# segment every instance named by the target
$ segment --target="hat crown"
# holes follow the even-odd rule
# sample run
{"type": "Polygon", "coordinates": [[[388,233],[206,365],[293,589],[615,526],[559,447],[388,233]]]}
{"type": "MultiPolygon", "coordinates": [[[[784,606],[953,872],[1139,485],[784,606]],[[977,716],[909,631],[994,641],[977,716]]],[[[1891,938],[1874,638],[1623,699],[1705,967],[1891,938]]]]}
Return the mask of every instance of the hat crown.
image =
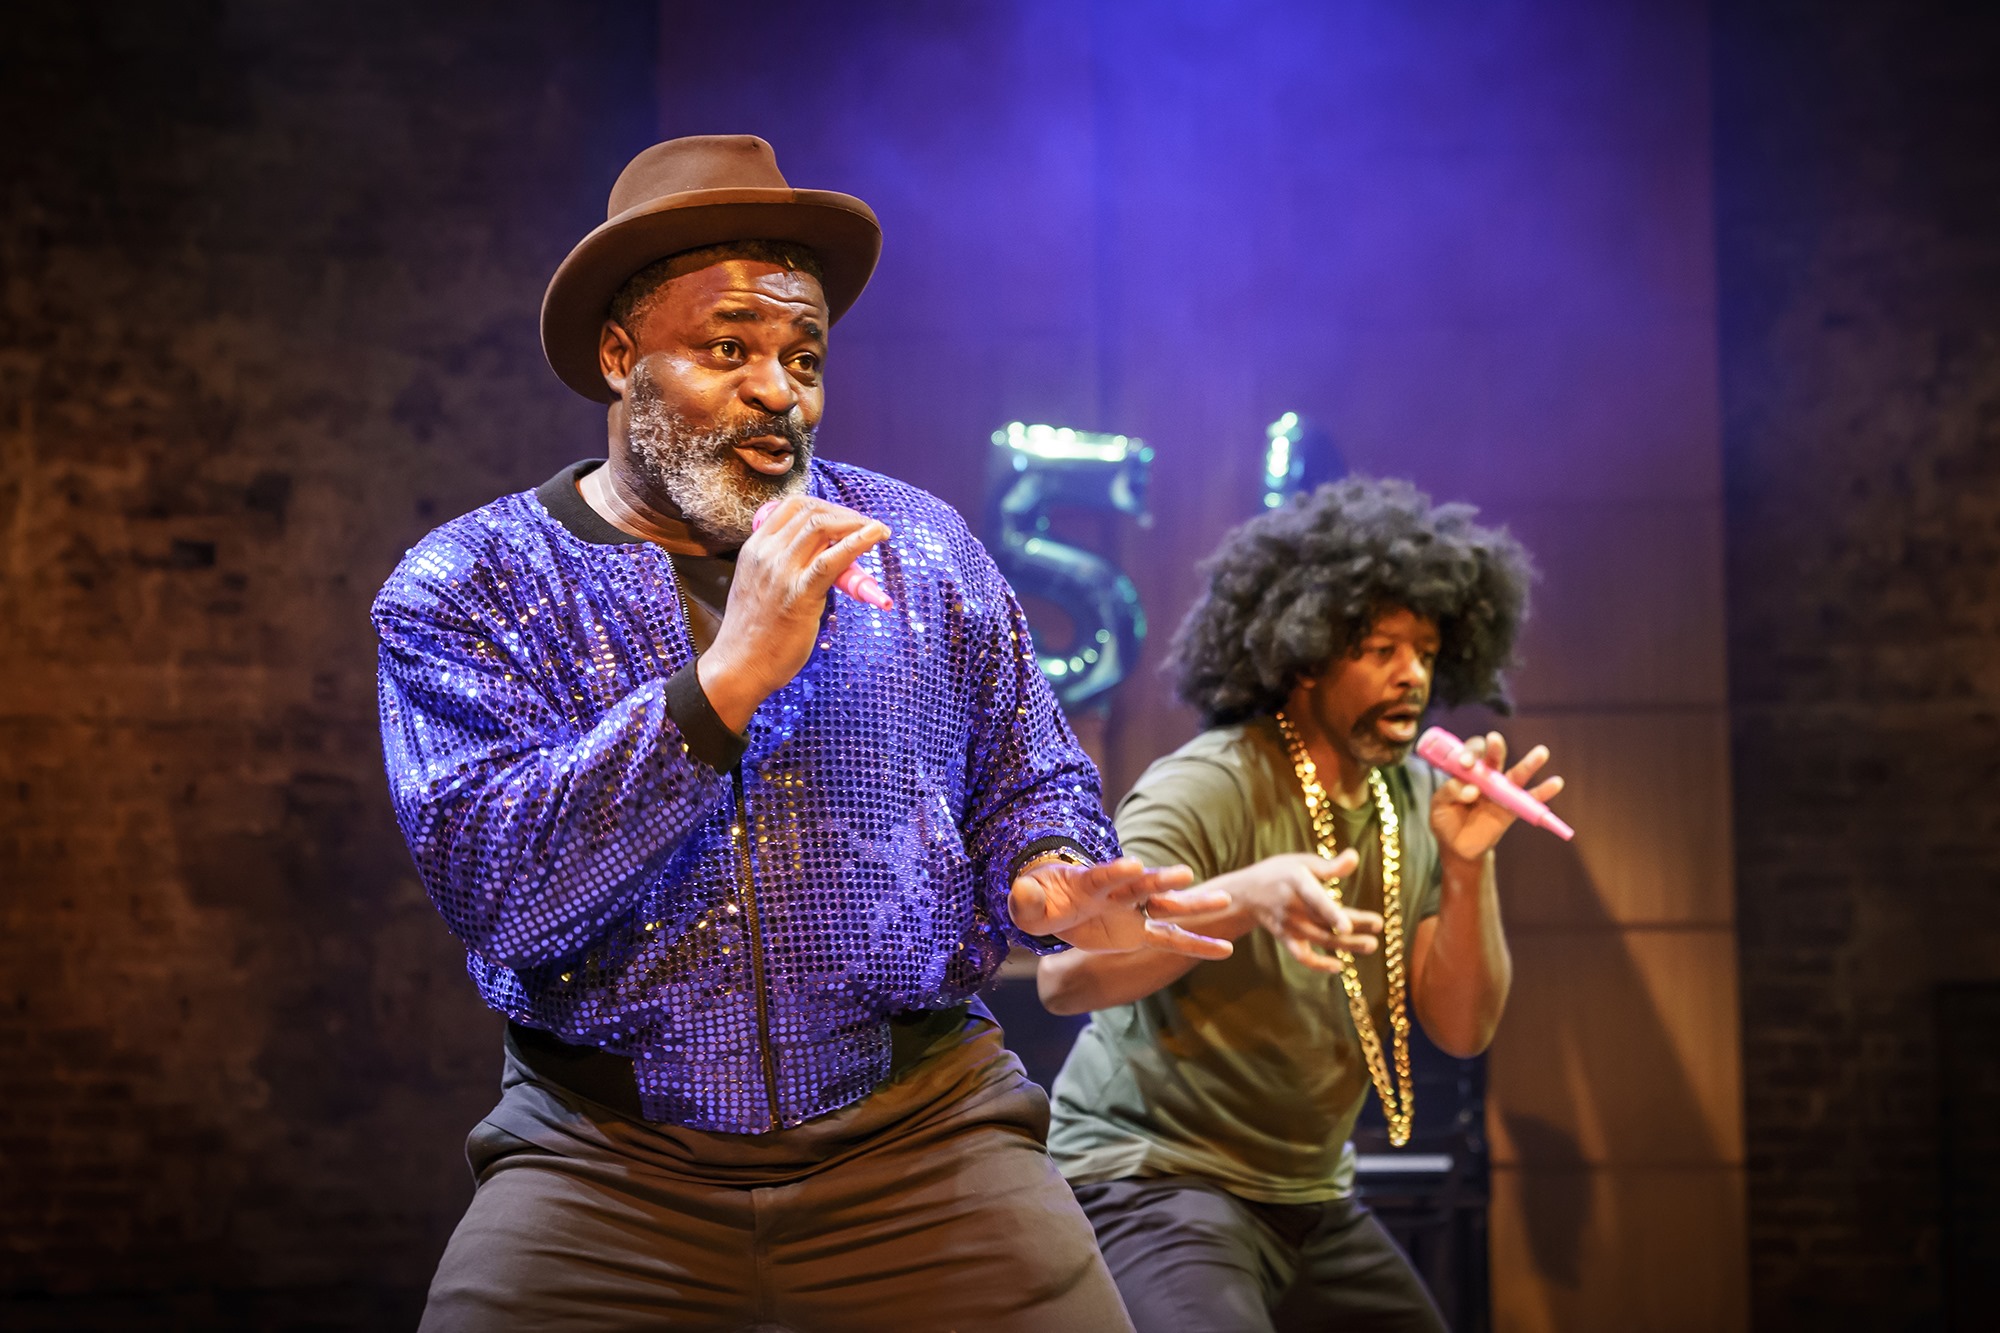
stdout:
{"type": "Polygon", "coordinates": [[[794,243],[812,251],[820,261],[829,322],[838,321],[866,286],[881,250],[881,225],[865,202],[837,192],[793,189],[779,170],[770,144],[752,135],[687,136],[654,145],[634,157],[619,175],[608,198],[607,219],[576,244],[551,278],[542,305],[542,343],[551,365],[562,380],[585,397],[608,402],[616,397],[602,379],[597,349],[606,313],[621,286],[640,270],[664,257],[734,241],[760,240],[794,243]]]}
{"type": "Polygon", "coordinates": [[[676,194],[709,189],[790,189],[778,168],[773,150],[768,142],[753,135],[706,135],[682,137],[657,144],[636,156],[620,174],[609,196],[606,219],[615,218],[631,209],[676,194]]]}

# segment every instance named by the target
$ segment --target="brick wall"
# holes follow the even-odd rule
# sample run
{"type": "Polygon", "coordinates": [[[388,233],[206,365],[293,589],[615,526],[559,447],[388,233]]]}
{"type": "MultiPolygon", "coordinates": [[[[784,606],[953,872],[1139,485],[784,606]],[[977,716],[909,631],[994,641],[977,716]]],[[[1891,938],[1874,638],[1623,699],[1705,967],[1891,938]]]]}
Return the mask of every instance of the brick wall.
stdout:
{"type": "Polygon", "coordinates": [[[1753,1287],[1758,1328],[1930,1329],[1945,1319],[1934,994],[1942,984],[2000,979],[2000,402],[2000,16],[1991,7],[1762,1],[1716,7],[1717,166],[1728,515],[1729,621],[1753,1287]]]}
{"type": "Polygon", "coordinates": [[[547,273],[598,212],[616,166],[652,137],[654,14],[647,4],[66,4],[6,5],[0,40],[0,626],[0,1323],[10,1327],[401,1327],[469,1190],[457,1144],[496,1090],[497,1033],[415,880],[388,812],[375,735],[369,596],[404,548],[438,520],[540,478],[601,440],[601,419],[543,367],[532,320],[547,273]]]}

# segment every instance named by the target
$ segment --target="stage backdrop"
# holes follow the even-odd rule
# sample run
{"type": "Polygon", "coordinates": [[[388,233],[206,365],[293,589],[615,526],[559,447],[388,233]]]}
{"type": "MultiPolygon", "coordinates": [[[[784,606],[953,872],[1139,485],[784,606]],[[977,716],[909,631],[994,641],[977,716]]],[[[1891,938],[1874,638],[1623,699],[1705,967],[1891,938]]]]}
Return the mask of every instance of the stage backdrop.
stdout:
{"type": "Polygon", "coordinates": [[[1355,469],[1404,476],[1512,525],[1544,565],[1511,736],[1550,744],[1576,788],[1564,807],[1580,833],[1573,847],[1517,832],[1502,857],[1518,987],[1492,1062],[1496,1327],[1507,1329],[1740,1329],[1747,1309],[1726,710],[1706,8],[1696,3],[1447,5],[1030,0],[1014,4],[775,6],[753,36],[734,11],[661,7],[660,133],[750,131],[769,137],[794,184],[856,192],[879,210],[888,237],[879,276],[834,337],[824,452],[912,479],[976,514],[988,433],[1014,418],[1139,434],[1156,449],[1151,529],[1122,528],[1122,553],[1155,627],[1142,670],[1120,691],[1104,740],[1111,797],[1194,728],[1153,668],[1196,587],[1193,560],[1254,509],[1264,424],[1292,409],[1329,428],[1355,469]]]}
{"type": "Polygon", "coordinates": [[[0,7],[0,451],[5,583],[0,583],[0,1087],[0,1323],[12,1327],[404,1327],[469,1188],[456,1146],[495,1093],[497,1030],[417,884],[390,818],[376,749],[368,597],[405,547],[430,526],[601,448],[602,418],[542,367],[532,320],[549,269],[595,221],[617,166],[656,135],[746,129],[768,135],[795,182],[855,191],[882,211],[889,243],[877,284],[836,335],[826,452],[905,475],[976,511],[988,433],[1016,417],[1140,433],[1156,447],[1153,528],[1116,528],[1157,633],[1104,734],[1112,795],[1192,729],[1151,668],[1194,587],[1192,560],[1253,506],[1263,424],[1292,409],[1328,427],[1357,468],[1407,476],[1515,526],[1546,566],[1513,735],[1552,743],[1574,780],[1575,849],[1517,834],[1503,866],[1521,980],[1493,1065],[1498,1323],[1505,1329],[1735,1329],[1744,1305],[1728,786],[1724,749],[1706,17],[1697,3],[982,3],[713,7],[633,3],[38,3],[0,7]]]}

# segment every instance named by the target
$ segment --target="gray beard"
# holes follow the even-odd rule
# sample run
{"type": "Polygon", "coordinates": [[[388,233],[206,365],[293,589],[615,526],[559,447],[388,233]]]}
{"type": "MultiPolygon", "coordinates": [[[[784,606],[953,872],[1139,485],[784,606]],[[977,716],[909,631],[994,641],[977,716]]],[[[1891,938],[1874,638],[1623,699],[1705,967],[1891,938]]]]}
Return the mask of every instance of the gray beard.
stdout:
{"type": "Polygon", "coordinates": [[[751,534],[755,512],[768,501],[802,491],[807,484],[814,432],[804,425],[798,410],[738,426],[700,431],[667,404],[647,363],[639,362],[628,382],[626,398],[630,464],[649,488],[669,499],[699,536],[724,548],[740,545],[751,534]],[[747,468],[733,449],[751,439],[771,434],[791,440],[795,465],[781,477],[768,477],[747,468]]]}

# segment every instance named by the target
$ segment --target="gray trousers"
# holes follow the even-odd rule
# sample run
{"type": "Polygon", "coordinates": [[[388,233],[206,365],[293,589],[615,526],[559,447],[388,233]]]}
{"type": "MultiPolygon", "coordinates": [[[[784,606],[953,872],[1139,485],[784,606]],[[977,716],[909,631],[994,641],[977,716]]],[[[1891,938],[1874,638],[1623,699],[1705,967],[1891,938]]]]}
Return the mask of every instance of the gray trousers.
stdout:
{"type": "Polygon", "coordinates": [[[1403,1253],[1364,1205],[1352,1198],[1307,1205],[1267,1205],[1243,1200],[1206,1181],[1184,1176],[1079,1184],[1074,1191],[1089,1217],[1138,1333],[1419,1333],[1447,1333],[1443,1318],[1403,1253]]]}
{"type": "Polygon", "coordinates": [[[937,1050],[857,1104],[794,1129],[763,1135],[711,1134],[631,1120],[539,1080],[511,1054],[501,1102],[467,1141],[477,1190],[437,1269],[421,1327],[424,1333],[497,1333],[508,1330],[864,1330],[1127,1331],[1131,1327],[1081,1211],[1045,1153],[1049,1103],[1001,1043],[998,1026],[976,1017],[937,1050]]]}

